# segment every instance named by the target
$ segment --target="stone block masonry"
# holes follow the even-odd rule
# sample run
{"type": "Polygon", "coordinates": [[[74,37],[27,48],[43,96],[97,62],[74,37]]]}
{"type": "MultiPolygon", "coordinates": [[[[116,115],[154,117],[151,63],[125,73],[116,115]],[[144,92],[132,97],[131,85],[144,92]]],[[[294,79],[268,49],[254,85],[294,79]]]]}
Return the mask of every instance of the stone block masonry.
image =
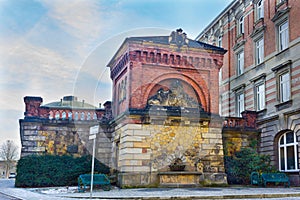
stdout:
{"type": "MultiPolygon", "coordinates": [[[[196,185],[200,185],[200,180],[206,180],[205,183],[214,184],[216,178],[205,174],[221,174],[224,178],[222,184],[226,183],[226,177],[224,169],[223,152],[221,129],[205,127],[199,123],[194,123],[187,126],[166,125],[144,124],[140,126],[138,137],[134,134],[127,134],[135,131],[130,129],[131,125],[130,124],[126,125],[121,128],[123,131],[116,130],[116,133],[119,133],[118,150],[118,165],[116,166],[119,171],[120,183],[121,187],[143,186],[159,184],[159,177],[157,174],[170,171],[169,167],[168,167],[175,158],[181,158],[184,162],[186,166],[186,171],[200,173],[196,176],[200,177],[196,185]],[[149,177],[150,175],[152,178],[148,178],[141,183],[129,176],[129,174],[137,174],[149,177]],[[203,130],[209,131],[204,133],[203,130]],[[209,133],[211,129],[213,133],[209,133]],[[144,134],[144,138],[140,136],[144,134]],[[123,135],[125,135],[125,141],[123,136],[123,135]]],[[[220,183],[219,178],[217,183],[220,183]]],[[[191,177],[186,177],[194,179],[191,177]]]]}

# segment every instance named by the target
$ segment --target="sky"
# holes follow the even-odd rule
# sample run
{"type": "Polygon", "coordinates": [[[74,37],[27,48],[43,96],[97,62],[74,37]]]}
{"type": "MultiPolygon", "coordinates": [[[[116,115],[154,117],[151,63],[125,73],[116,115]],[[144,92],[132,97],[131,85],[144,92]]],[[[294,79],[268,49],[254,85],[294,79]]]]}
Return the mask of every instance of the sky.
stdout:
{"type": "Polygon", "coordinates": [[[111,99],[112,90],[109,70],[106,66],[125,38],[133,36],[170,35],[171,32],[181,27],[189,39],[193,39],[233,0],[103,0],[0,0],[0,91],[1,95],[0,102],[0,145],[7,140],[13,140],[17,146],[21,146],[19,128],[19,119],[24,118],[25,105],[23,100],[24,96],[39,96],[43,98],[43,104],[58,101],[64,96],[71,95],[77,96],[79,100],[83,100],[96,106],[111,99]]]}

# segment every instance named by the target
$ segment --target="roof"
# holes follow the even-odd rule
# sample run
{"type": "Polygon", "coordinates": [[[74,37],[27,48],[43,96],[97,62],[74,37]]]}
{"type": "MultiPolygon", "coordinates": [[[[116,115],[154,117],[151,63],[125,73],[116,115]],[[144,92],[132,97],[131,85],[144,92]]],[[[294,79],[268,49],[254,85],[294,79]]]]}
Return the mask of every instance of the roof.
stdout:
{"type": "MultiPolygon", "coordinates": [[[[158,44],[163,44],[168,45],[173,42],[169,42],[169,36],[151,36],[149,37],[131,37],[126,39],[125,41],[137,41],[146,42],[150,42],[158,44]]],[[[199,48],[204,49],[217,51],[221,51],[221,52],[225,51],[224,49],[219,47],[215,46],[205,43],[187,38],[185,43],[187,47],[192,48],[199,48]]]]}
{"type": "Polygon", "coordinates": [[[80,109],[96,109],[96,107],[90,104],[85,102],[84,100],[82,101],[78,101],[77,97],[73,96],[65,96],[64,98],[59,101],[49,103],[42,106],[40,107],[57,108],[66,108],[75,109],[73,108],[80,109]]]}
{"type": "Polygon", "coordinates": [[[207,25],[198,35],[195,39],[195,40],[199,40],[213,25],[223,17],[225,13],[229,12],[230,8],[231,10],[233,6],[234,8],[234,5],[239,1],[237,0],[232,0],[232,1],[225,9],[220,12],[218,16],[213,19],[210,23],[210,24],[207,25]]]}
{"type": "Polygon", "coordinates": [[[121,46],[112,58],[107,66],[108,67],[109,67],[113,66],[115,59],[125,45],[126,44],[130,42],[142,42],[140,43],[146,42],[154,44],[171,45],[177,45],[178,49],[182,48],[180,47],[185,47],[199,49],[209,50],[221,53],[222,54],[224,54],[228,51],[220,47],[215,46],[205,43],[187,38],[186,32],[185,34],[182,29],[177,29],[176,31],[172,31],[170,35],[168,36],[154,36],[134,37],[129,37],[125,39],[121,46]]]}

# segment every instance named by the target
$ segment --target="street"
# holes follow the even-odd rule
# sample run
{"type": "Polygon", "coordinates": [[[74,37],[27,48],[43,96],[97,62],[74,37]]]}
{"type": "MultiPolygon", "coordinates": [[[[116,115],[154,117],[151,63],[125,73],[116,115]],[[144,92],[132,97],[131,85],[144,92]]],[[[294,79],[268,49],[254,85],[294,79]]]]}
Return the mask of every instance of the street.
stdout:
{"type": "Polygon", "coordinates": [[[56,196],[50,195],[41,194],[39,193],[30,191],[29,189],[21,188],[15,188],[14,184],[16,180],[12,179],[0,179],[0,200],[70,200],[70,198],[54,197],[56,196]]]}
{"type": "MultiPolygon", "coordinates": [[[[14,180],[8,179],[1,179],[0,190],[1,191],[4,187],[4,189],[9,188],[14,188],[14,180]]],[[[0,193],[0,199],[3,200],[17,200],[20,199],[12,196],[10,196],[1,192],[0,193]]]]}
{"type": "Polygon", "coordinates": [[[17,198],[3,194],[4,193],[0,193],[0,199],[3,200],[19,200],[19,198],[17,198]]]}

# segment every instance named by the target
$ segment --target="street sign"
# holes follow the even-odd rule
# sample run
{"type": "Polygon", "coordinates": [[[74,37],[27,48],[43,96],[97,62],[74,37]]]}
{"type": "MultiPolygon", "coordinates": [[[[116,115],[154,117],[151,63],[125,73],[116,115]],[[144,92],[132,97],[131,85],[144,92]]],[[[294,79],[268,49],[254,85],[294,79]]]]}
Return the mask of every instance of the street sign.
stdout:
{"type": "Polygon", "coordinates": [[[93,135],[89,135],[89,140],[96,139],[96,134],[91,134],[93,135]]]}
{"type": "Polygon", "coordinates": [[[99,129],[99,125],[95,125],[97,126],[90,127],[90,135],[95,134],[97,134],[99,129]]]}

